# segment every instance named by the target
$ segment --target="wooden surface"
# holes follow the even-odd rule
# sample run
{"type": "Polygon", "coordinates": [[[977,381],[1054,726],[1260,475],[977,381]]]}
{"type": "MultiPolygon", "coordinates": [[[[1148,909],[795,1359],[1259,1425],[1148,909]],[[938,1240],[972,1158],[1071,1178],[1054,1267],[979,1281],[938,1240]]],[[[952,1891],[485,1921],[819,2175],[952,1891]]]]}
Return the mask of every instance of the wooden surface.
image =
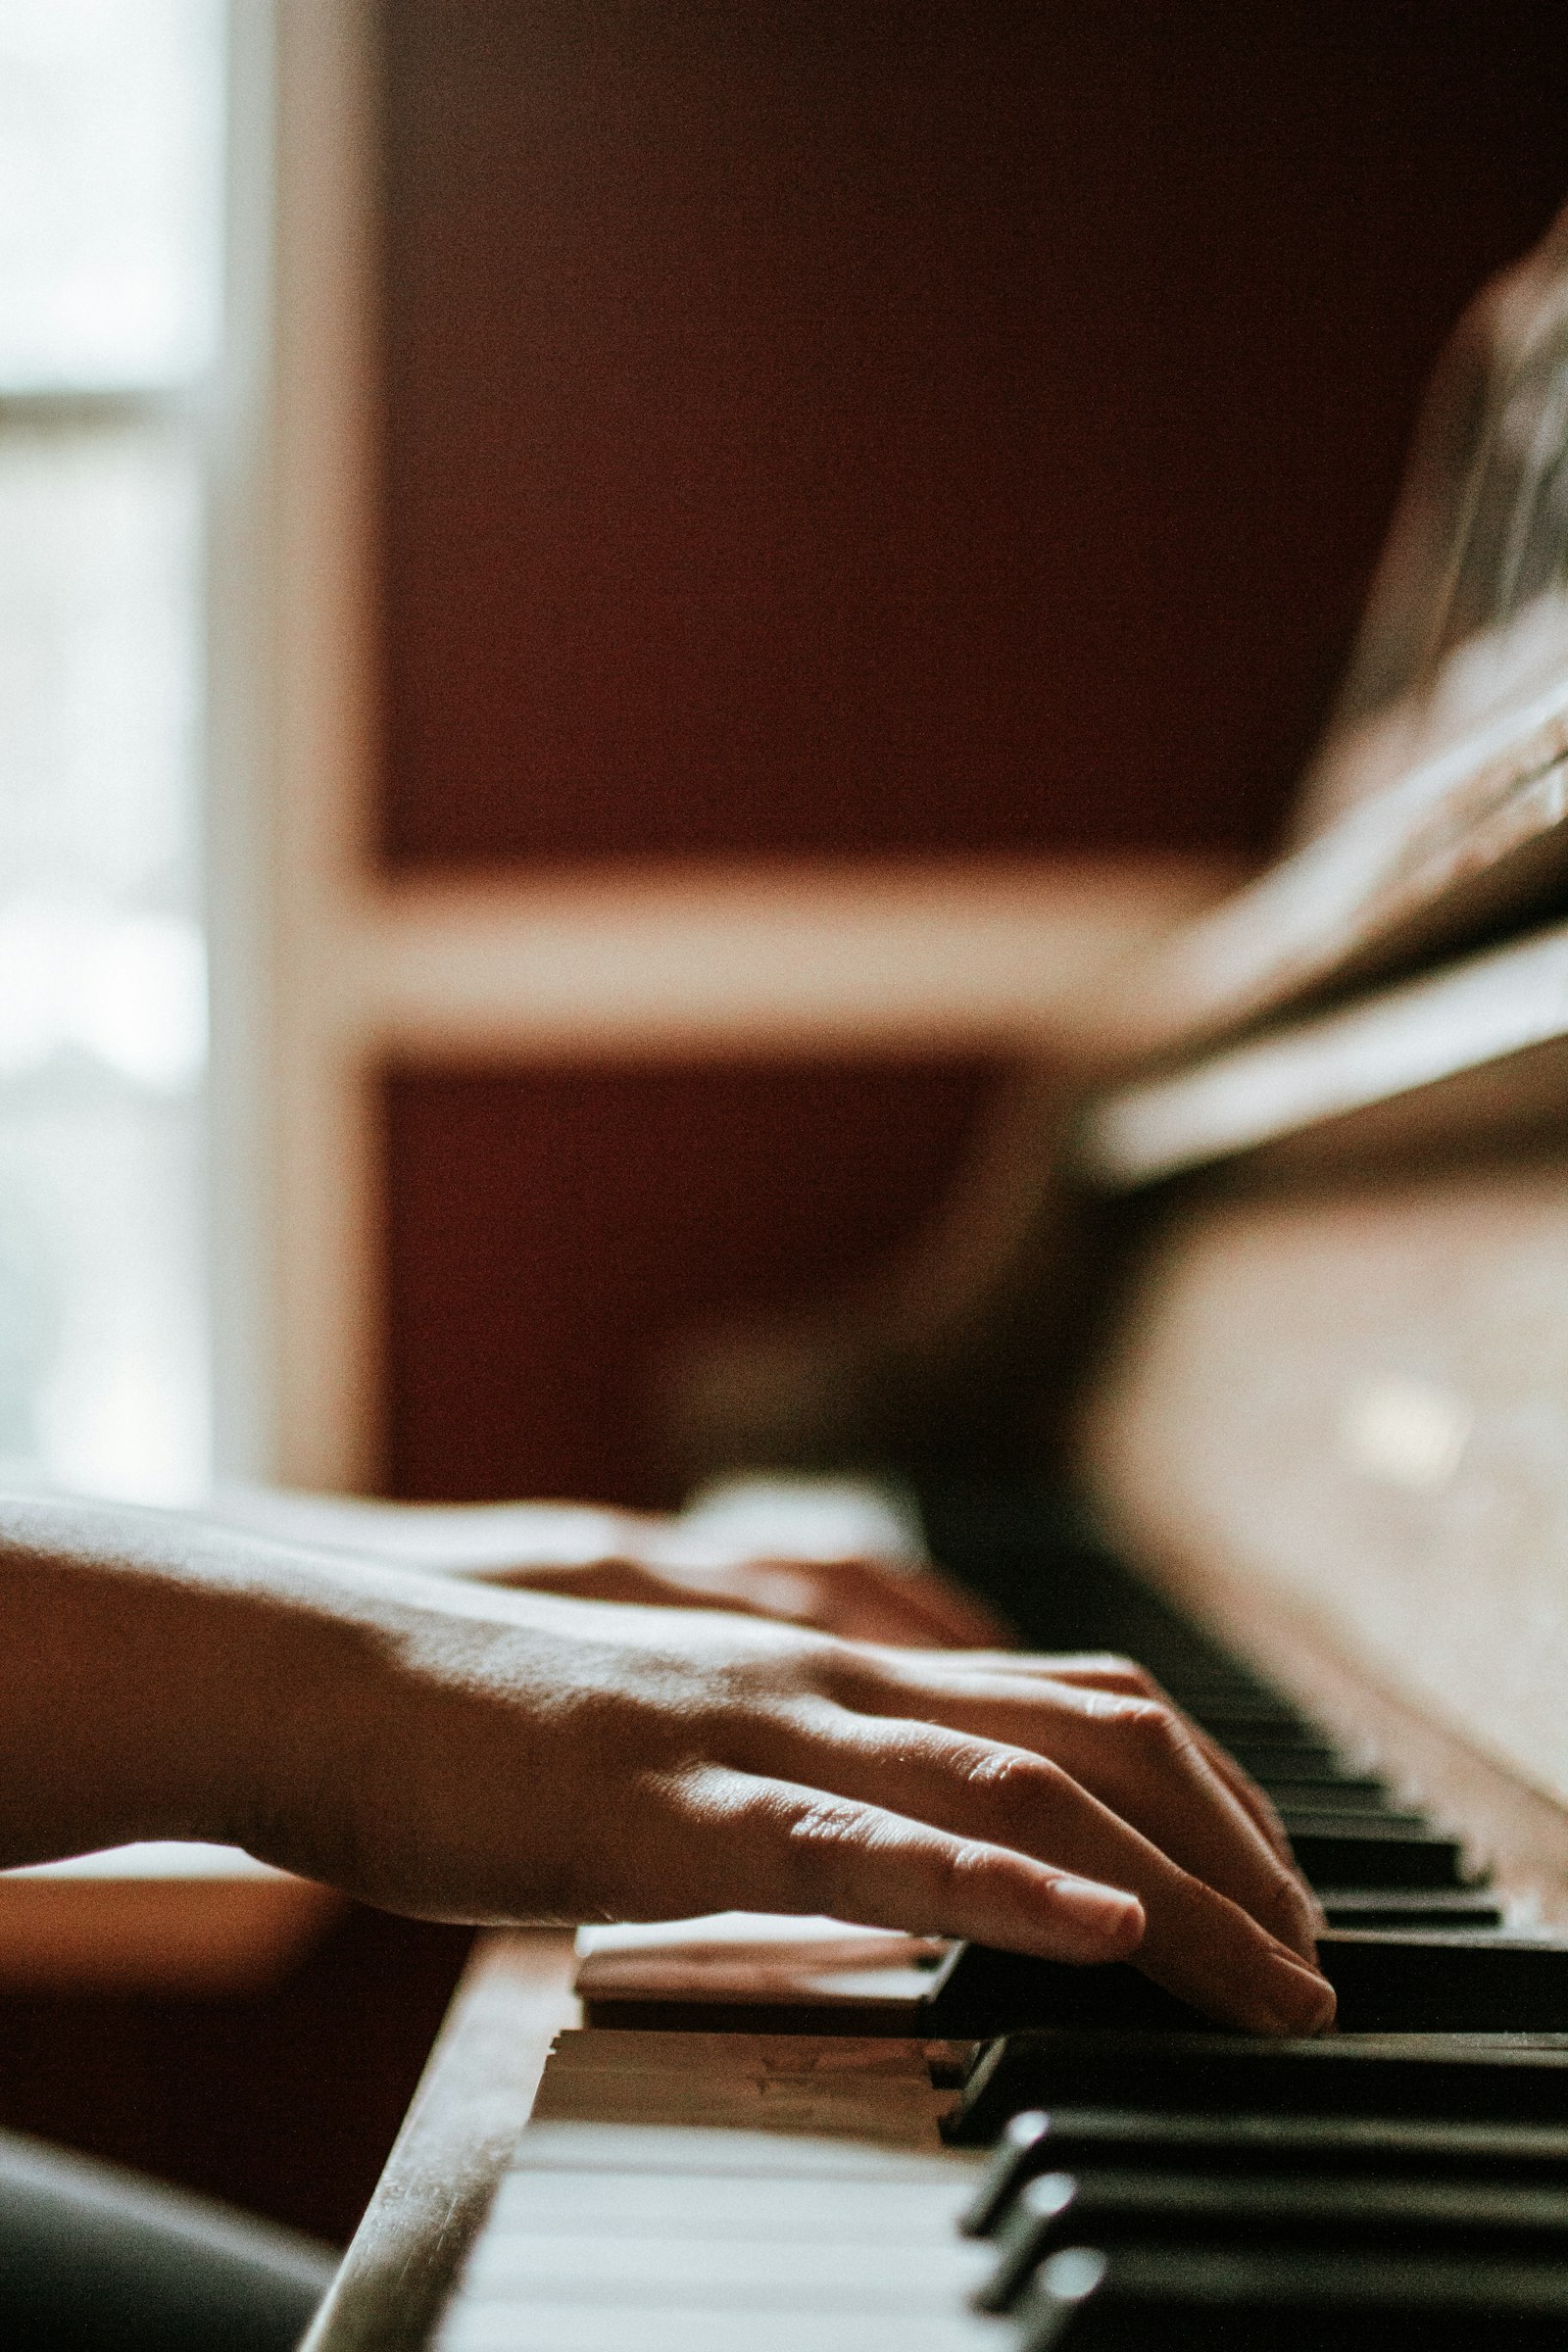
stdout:
{"type": "MultiPolygon", "coordinates": [[[[1559,924],[1347,1007],[1198,1059],[1178,1074],[1114,1091],[1090,1104],[1079,1133],[1078,1155],[1089,1180],[1112,1192],[1133,1188],[1290,1136],[1404,1102],[1411,1132],[1435,1135],[1538,1126],[1568,1102],[1561,1084],[1564,1040],[1568,1038],[1568,926],[1559,924]],[[1488,1069],[1496,1076],[1484,1105],[1469,1088],[1459,1094],[1457,1118],[1446,1090],[1488,1069]]],[[[1353,1129],[1345,1149],[1357,1148],[1353,1129]]]]}
{"type": "Polygon", "coordinates": [[[251,1994],[276,1984],[342,1914],[345,1902],[333,1891],[259,1864],[243,1853],[221,1848],[153,1845],[0,1874],[0,1993],[251,1994]]]}
{"type": "Polygon", "coordinates": [[[1568,304],[1568,210],[1537,249],[1479,292],[1446,348],[1428,391],[1401,496],[1336,710],[1302,784],[1294,834],[1299,846],[1228,903],[1136,959],[1105,1016],[1121,1053],[1156,1053],[1271,1016],[1289,1003],[1406,968],[1561,906],[1568,851],[1568,606],[1546,587],[1562,569],[1562,519],[1548,489],[1561,381],[1557,353],[1568,304]]]}
{"type": "Polygon", "coordinates": [[[1201,913],[1131,958],[1102,1006],[1098,1050],[1119,1059],[1170,1054],[1276,1015],[1298,1003],[1367,983],[1560,906],[1568,877],[1568,684],[1560,681],[1530,703],[1408,772],[1209,911],[1201,913]]]}
{"type": "Polygon", "coordinates": [[[573,2021],[571,1934],[558,1931],[519,1931],[483,1937],[466,1974],[376,2192],[301,2352],[409,2352],[427,2343],[458,2268],[470,2245],[527,2117],[554,2034],[573,2021]]]}
{"type": "Polygon", "coordinates": [[[1127,1549],[1344,1729],[1366,1737],[1554,1913],[1568,1905],[1568,1148],[1535,1157],[1430,1173],[1209,1191],[1174,1216],[1126,1304],[1122,1337],[1086,1417],[1086,1469],[1127,1549]]]}

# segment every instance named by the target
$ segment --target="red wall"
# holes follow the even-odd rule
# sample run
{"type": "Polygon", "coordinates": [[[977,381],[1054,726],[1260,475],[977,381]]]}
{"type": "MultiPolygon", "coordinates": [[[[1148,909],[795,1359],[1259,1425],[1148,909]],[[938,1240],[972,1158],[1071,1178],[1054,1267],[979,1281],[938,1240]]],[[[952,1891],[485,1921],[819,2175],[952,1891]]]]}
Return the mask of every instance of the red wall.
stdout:
{"type": "Polygon", "coordinates": [[[1452,317],[1481,277],[1531,240],[1568,188],[1568,20],[1559,0],[1368,0],[935,4],[935,0],[386,0],[386,856],[403,863],[699,853],[1264,843],[1309,713],[1341,649],[1382,529],[1417,388],[1452,317]]]}
{"type": "Polygon", "coordinates": [[[695,1316],[798,1308],[889,1249],[940,1200],[991,1074],[981,1063],[918,1061],[855,1067],[803,1062],[577,1070],[395,1073],[386,1087],[390,1351],[397,1375],[389,1471],[394,1492],[417,1498],[581,1493],[633,1503],[678,1500],[678,1481],[660,1448],[649,1405],[668,1348],[695,1316]]]}

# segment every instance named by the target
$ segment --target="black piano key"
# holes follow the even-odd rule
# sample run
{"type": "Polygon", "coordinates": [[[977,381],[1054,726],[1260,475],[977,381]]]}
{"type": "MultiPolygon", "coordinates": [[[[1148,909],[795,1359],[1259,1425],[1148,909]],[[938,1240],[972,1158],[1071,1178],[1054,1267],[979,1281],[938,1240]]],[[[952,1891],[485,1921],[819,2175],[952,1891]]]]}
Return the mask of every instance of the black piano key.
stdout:
{"type": "Polygon", "coordinates": [[[982,2046],[943,2130],[959,2144],[990,2145],[1014,2114],[1054,2104],[1119,2104],[1175,2111],[1438,2120],[1455,2115],[1475,2123],[1551,2123],[1568,2114],[1568,2034],[1466,2035],[1329,2035],[1311,2040],[1254,2040],[1239,2035],[1050,2030],[1006,2034],[982,2046]]]}
{"type": "Polygon", "coordinates": [[[1250,1777],[1266,1789],[1285,1782],[1333,1784],[1343,1780],[1374,1777],[1360,1774],[1317,1732],[1295,1740],[1238,1738],[1225,1743],[1233,1757],[1250,1777]]]}
{"type": "MultiPolygon", "coordinates": [[[[1338,2028],[1342,2034],[1568,2033],[1568,1942],[1532,1935],[1401,1928],[1331,1928],[1319,1938],[1318,1961],[1339,1996],[1338,2028]]],[[[1205,2033],[1207,2021],[1125,1963],[1077,1967],[965,1943],[950,1962],[932,1995],[931,2030],[969,2037],[1037,2027],[1205,2033]]]]}
{"type": "Polygon", "coordinates": [[[1319,1958],[1340,1998],[1339,2028],[1347,2033],[1568,2033],[1568,1943],[1532,1935],[1458,1935],[1431,1930],[1335,1930],[1320,1938],[1319,1958]]]}
{"type": "Polygon", "coordinates": [[[1461,1886],[1469,1883],[1461,1844],[1456,1838],[1428,1828],[1394,1829],[1380,1822],[1346,1820],[1292,1832],[1292,1844],[1302,1875],[1315,1889],[1419,1889],[1461,1886]]]}
{"type": "Polygon", "coordinates": [[[1422,1838],[1438,1835],[1429,1817],[1415,1809],[1397,1807],[1386,1799],[1342,1805],[1327,1789],[1321,1799],[1308,1795],[1297,1800],[1269,1791],[1293,1843],[1298,1838],[1336,1837],[1346,1830],[1356,1837],[1373,1831],[1391,1838],[1422,1838]]]}
{"type": "Polygon", "coordinates": [[[1374,1776],[1347,1774],[1334,1778],[1298,1780],[1270,1779],[1265,1790],[1282,1814],[1380,1815],[1396,1809],[1387,1785],[1374,1776]]]}
{"type": "Polygon", "coordinates": [[[1413,2122],[1344,2117],[1159,2113],[1132,2107],[1063,2107],[1015,2115],[1005,2125],[961,2225],[966,2235],[989,2235],[1025,2182],[1045,2172],[1142,2167],[1168,2175],[1188,2170],[1254,2178],[1283,2172],[1301,2177],[1398,2179],[1560,2186],[1568,2182],[1568,2125],[1480,2125],[1451,2119],[1413,2122]]]}
{"type": "Polygon", "coordinates": [[[1331,2263],[1314,2253],[1150,2247],[1064,2249],[1041,2267],[1019,2311],[1022,2352],[1560,2352],[1568,2317],[1568,2263],[1348,2254],[1331,2263]]]}
{"type": "Polygon", "coordinates": [[[1427,1815],[1412,1808],[1400,1808],[1386,1800],[1348,1806],[1339,1804],[1327,1791],[1322,1802],[1309,1796],[1296,1803],[1270,1792],[1290,1838],[1336,1837],[1345,1832],[1357,1838],[1374,1833],[1393,1838],[1423,1838],[1440,1835],[1427,1815]]]}
{"type": "Polygon", "coordinates": [[[1458,2181],[1321,2178],[1284,2173],[1253,2177],[1084,2170],[1045,2173],[1026,2184],[999,2225],[993,2268],[974,2295],[977,2308],[1000,2313],[1014,2306],[1042,2263],[1062,2247],[1085,2242],[1103,2249],[1157,2240],[1192,2247],[1316,2248],[1334,2260],[1347,2249],[1395,2256],[1439,2254],[1568,2263],[1568,2188],[1458,2181]]]}
{"type": "MultiPolygon", "coordinates": [[[[1082,2202],[1081,2182],[1072,2175],[1059,2170],[1036,2175],[1021,2189],[995,2227],[995,2256],[990,2270],[972,2293],[974,2308],[990,2313],[1004,2313],[1017,2305],[1035,2274],[1052,2253],[1080,2242],[1092,2226],[1087,2217],[1083,2230],[1078,2228],[1075,2217],[1082,2202]]],[[[1111,2242],[1108,2238],[1095,2237],[1096,2244],[1111,2242]]]]}
{"type": "Polygon", "coordinates": [[[1206,2023],[1192,2009],[1126,1963],[1075,1966],[970,1943],[961,1944],[934,1985],[928,2006],[929,2031],[960,2038],[980,2038],[1031,2028],[1087,2028],[1148,2032],[1207,2031],[1206,2023]]]}
{"type": "Polygon", "coordinates": [[[1453,1932],[1480,1932],[1503,1928],[1507,1914],[1497,1896],[1477,1888],[1402,1891],[1382,1889],[1331,1891],[1322,1901],[1328,1926],[1343,1928],[1436,1929],[1453,1932]]]}
{"type": "Polygon", "coordinates": [[[1315,1745],[1322,1742],[1322,1730],[1286,1701],[1262,1693],[1211,1699],[1200,1697],[1197,1704],[1186,1704],[1186,1711],[1215,1739],[1228,1747],[1238,1740],[1284,1745],[1295,1740],[1315,1745]]]}
{"type": "Polygon", "coordinates": [[[1308,1722],[1303,1712],[1289,1697],[1259,1678],[1245,1671],[1198,1663],[1190,1670],[1178,1658],[1167,1658],[1165,1674],[1152,1664],[1147,1669],[1191,1713],[1232,1714],[1238,1721],[1278,1722],[1298,1729],[1308,1722]]]}
{"type": "MultiPolygon", "coordinates": [[[[989,2235],[1023,2185],[1043,2172],[1066,2168],[1067,2159],[1058,2159],[1056,2150],[1061,2140],[1060,2115],[1028,2108],[1010,2117],[1003,2129],[979,2184],[959,2223],[960,2233],[974,2237],[989,2235]]],[[[1083,2110],[1092,2123],[1103,2119],[1097,2110],[1083,2110]]],[[[1120,2117],[1110,2115],[1112,2132],[1120,2117]]]]}

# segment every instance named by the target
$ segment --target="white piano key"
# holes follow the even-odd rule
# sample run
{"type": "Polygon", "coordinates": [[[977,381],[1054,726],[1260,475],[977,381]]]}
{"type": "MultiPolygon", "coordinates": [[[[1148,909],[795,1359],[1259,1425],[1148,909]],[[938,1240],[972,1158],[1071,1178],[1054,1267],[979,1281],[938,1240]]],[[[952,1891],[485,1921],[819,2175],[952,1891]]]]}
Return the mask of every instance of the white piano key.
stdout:
{"type": "Polygon", "coordinates": [[[491,2212],[484,2243],[506,2234],[592,2235],[620,2229],[633,2236],[661,2229],[686,2240],[736,2236],[779,2242],[932,2245],[951,2238],[974,2189],[968,2170],[933,2182],[772,2179],[761,2184],[757,2178],[599,2172],[515,2173],[504,2180],[491,2212]]]}
{"type": "Polygon", "coordinates": [[[997,2325],[966,2308],[990,2254],[957,2236],[956,2222],[972,2191],[976,2158],[941,2148],[934,2121],[948,2094],[934,2094],[922,2046],[755,2035],[588,2033],[564,2035],[438,2335],[439,2352],[1006,2352],[997,2325]]]}
{"type": "Polygon", "coordinates": [[[918,2183],[972,2177],[984,2165],[984,2153],[970,2150],[904,2151],[845,2138],[779,2136],[760,2131],[690,2125],[663,2127],[572,2120],[531,2122],[519,2138],[511,2166],[512,2173],[550,2173],[558,2170],[634,2172],[730,2178],[805,2178],[839,2180],[873,2180],[918,2183]]]}
{"type": "Polygon", "coordinates": [[[721,2309],[749,2316],[759,2312],[906,2314],[961,2309],[969,2292],[992,2266],[992,2249],[956,2238],[921,2245],[777,2243],[743,2237],[725,2240],[627,2235],[614,2230],[600,2235],[539,2236],[514,2231],[487,2233],[463,2281],[466,2301],[502,2300],[531,2307],[536,2301],[644,2311],[675,2305],[691,2310],[721,2309]]]}
{"type": "Polygon", "coordinates": [[[438,2339],[438,2352],[1007,2352],[1014,2332],[1004,2323],[969,2313],[862,2315],[719,2311],[677,2307],[640,2312],[631,2329],[625,2308],[599,2309],[530,2300],[528,2304],[477,2304],[457,2309],[438,2339]]]}
{"type": "MultiPolygon", "coordinates": [[[[818,2093],[798,2099],[769,2087],[729,2100],[717,2096],[705,2105],[703,2119],[708,2125],[813,2136],[835,2134],[917,2152],[940,2147],[939,2121],[953,2104],[949,2094],[930,2094],[896,2107],[883,2100],[858,2100],[842,2091],[829,2098],[818,2093]]],[[[563,2098],[553,2090],[539,2101],[542,2117],[551,2120],[616,2120],[653,2127],[679,2123],[684,2102],[666,2099],[657,2088],[633,2084],[608,2087],[603,2098],[563,2098]]]]}

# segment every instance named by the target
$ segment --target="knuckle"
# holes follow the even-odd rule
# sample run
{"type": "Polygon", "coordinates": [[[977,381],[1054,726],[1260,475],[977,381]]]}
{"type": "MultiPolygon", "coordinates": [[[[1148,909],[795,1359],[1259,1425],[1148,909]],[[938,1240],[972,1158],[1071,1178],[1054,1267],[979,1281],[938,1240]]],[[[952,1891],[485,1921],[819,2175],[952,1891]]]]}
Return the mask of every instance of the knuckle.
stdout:
{"type": "Polygon", "coordinates": [[[953,1838],[933,1849],[927,1864],[934,1922],[938,1928],[969,1916],[976,1899],[996,1877],[1003,1864],[995,1846],[971,1838],[953,1838]]]}
{"type": "Polygon", "coordinates": [[[793,1849],[805,1855],[835,1854],[865,1844],[867,1834],[867,1821],[864,1809],[853,1801],[819,1792],[795,1805],[786,1824],[786,1835],[793,1849]]]}
{"type": "Polygon", "coordinates": [[[1064,1777],[1056,1766],[1022,1750],[989,1742],[977,1742],[959,1749],[954,1759],[956,1773],[962,1785],[979,1795],[1004,1801],[1025,1795],[1033,1797],[1052,1791],[1064,1777]]]}
{"type": "Polygon", "coordinates": [[[1184,1760],[1195,1752],[1191,1732],[1174,1708],[1159,1698],[1141,1698],[1129,1702],[1118,1713],[1118,1727],[1139,1748],[1160,1763],[1170,1763],[1184,1760]]]}
{"type": "Polygon", "coordinates": [[[976,1742],[957,1751],[952,1766],[964,1796],[975,1801],[988,1831],[1003,1843],[1010,1843],[1031,1831],[1036,1832],[1069,1803],[1078,1787],[1059,1765],[1024,1750],[988,1742],[976,1742]]]}
{"type": "Polygon", "coordinates": [[[793,1779],[807,1779],[809,1769],[802,1760],[802,1745],[824,1732],[828,1710],[824,1704],[807,1699],[749,1698],[739,1694],[713,1712],[704,1725],[704,1750],[730,1766],[756,1773],[793,1779]]]}
{"type": "Polygon", "coordinates": [[[823,1792],[787,1804],[777,1825],[781,1832],[779,1862],[790,1886],[793,1904],[804,1910],[832,1909],[857,1874],[857,1867],[877,1843],[873,1819],[861,1805],[823,1792]]]}
{"type": "Polygon", "coordinates": [[[1082,1660],[1084,1667],[1107,1683],[1120,1687],[1130,1694],[1152,1697],[1162,1696],[1160,1686],[1147,1668],[1129,1656],[1112,1652],[1096,1652],[1082,1660]]]}

